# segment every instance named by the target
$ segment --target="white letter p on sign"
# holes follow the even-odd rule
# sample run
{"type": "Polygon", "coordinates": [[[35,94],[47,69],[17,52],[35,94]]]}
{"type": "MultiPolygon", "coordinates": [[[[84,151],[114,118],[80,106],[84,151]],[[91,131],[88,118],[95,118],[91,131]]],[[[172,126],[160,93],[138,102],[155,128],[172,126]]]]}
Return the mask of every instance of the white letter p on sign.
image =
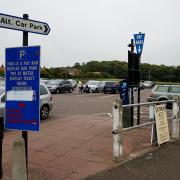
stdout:
{"type": "Polygon", "coordinates": [[[19,51],[20,55],[19,53],[20,61],[23,57],[24,55],[25,57],[25,50],[23,50],[19,51]]]}

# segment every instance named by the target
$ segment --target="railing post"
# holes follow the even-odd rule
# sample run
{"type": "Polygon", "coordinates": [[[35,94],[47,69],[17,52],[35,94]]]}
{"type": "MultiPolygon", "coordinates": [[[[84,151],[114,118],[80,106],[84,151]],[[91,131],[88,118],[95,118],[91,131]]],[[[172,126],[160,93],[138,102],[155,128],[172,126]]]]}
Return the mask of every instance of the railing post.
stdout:
{"type": "Polygon", "coordinates": [[[150,105],[149,108],[149,117],[150,121],[154,121],[154,106],[150,105]]]}
{"type": "MultiPolygon", "coordinates": [[[[155,144],[157,141],[156,129],[156,125],[153,123],[152,123],[151,136],[151,145],[155,144]]],[[[150,122],[152,122],[155,120],[154,115],[154,106],[150,105],[149,108],[149,118],[150,122]]]]}
{"type": "Polygon", "coordinates": [[[173,110],[173,114],[172,127],[172,138],[179,138],[179,128],[180,112],[180,96],[175,96],[172,98],[176,101],[174,102],[173,103],[173,108],[172,106],[173,110]]]}
{"type": "Polygon", "coordinates": [[[113,132],[112,130],[113,138],[113,161],[118,162],[120,161],[120,157],[123,155],[122,138],[122,101],[117,99],[116,99],[113,104],[112,110],[113,120],[113,132]]]}

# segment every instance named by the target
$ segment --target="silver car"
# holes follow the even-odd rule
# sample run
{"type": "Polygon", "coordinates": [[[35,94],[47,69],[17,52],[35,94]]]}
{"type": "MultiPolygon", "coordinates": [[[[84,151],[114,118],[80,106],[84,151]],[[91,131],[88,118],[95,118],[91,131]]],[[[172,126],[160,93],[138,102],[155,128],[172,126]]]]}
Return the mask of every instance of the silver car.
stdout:
{"type": "Polygon", "coordinates": [[[180,85],[156,85],[151,91],[151,93],[148,99],[148,101],[152,102],[153,101],[171,100],[172,100],[173,96],[177,95],[180,96],[180,85]]]}
{"type": "MultiPolygon", "coordinates": [[[[172,100],[173,98],[173,96],[180,96],[180,85],[156,85],[151,91],[151,93],[147,100],[148,101],[150,102],[157,101],[172,100]]],[[[168,103],[168,107],[171,107],[171,103],[168,103]]]]}
{"type": "Polygon", "coordinates": [[[104,88],[106,81],[100,81],[97,88],[98,88],[98,92],[102,92],[104,88]]]}
{"type": "Polygon", "coordinates": [[[98,88],[99,82],[100,81],[91,80],[87,81],[86,86],[88,86],[90,90],[90,92],[98,92],[98,88]]]}
{"type": "Polygon", "coordinates": [[[155,86],[155,82],[153,81],[147,81],[143,82],[144,87],[147,88],[153,88],[155,86]]]}
{"type": "MultiPolygon", "coordinates": [[[[47,119],[49,115],[49,113],[52,109],[53,107],[53,103],[52,96],[50,92],[46,86],[42,84],[40,86],[40,118],[43,119],[47,119]]],[[[0,86],[0,117],[4,117],[5,109],[5,88],[4,86],[0,86]]]]}

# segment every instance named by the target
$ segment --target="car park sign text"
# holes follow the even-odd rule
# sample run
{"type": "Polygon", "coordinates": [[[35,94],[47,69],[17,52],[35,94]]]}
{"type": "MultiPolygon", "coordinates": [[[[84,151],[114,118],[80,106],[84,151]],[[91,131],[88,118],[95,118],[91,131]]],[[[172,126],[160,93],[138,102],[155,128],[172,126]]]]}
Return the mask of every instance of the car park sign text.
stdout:
{"type": "Polygon", "coordinates": [[[48,35],[50,31],[49,25],[46,23],[38,21],[36,21],[28,19],[24,19],[19,17],[3,14],[0,13],[0,27],[10,29],[22,31],[26,31],[28,32],[40,34],[44,35],[48,35]]]}
{"type": "Polygon", "coordinates": [[[30,47],[10,48],[6,48],[6,98],[5,121],[5,129],[13,129],[26,131],[28,130],[35,131],[39,131],[40,118],[39,105],[39,88],[40,70],[39,72],[40,66],[40,46],[30,47]]]}

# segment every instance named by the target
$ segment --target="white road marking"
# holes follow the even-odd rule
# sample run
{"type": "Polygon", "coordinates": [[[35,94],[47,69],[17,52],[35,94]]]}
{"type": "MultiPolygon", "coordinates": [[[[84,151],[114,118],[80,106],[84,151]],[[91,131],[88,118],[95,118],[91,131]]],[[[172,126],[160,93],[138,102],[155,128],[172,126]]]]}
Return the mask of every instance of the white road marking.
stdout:
{"type": "Polygon", "coordinates": [[[145,118],[149,118],[149,116],[141,116],[139,117],[145,118]]]}
{"type": "Polygon", "coordinates": [[[110,113],[99,113],[95,114],[91,114],[95,116],[103,115],[107,115],[111,117],[112,117],[112,114],[110,113]]]}
{"type": "Polygon", "coordinates": [[[76,94],[76,96],[84,96],[93,95],[90,93],[86,94],[76,94]]]}
{"type": "Polygon", "coordinates": [[[107,98],[117,96],[115,93],[114,95],[109,95],[99,97],[101,98],[107,98]]]}
{"type": "Polygon", "coordinates": [[[112,117],[112,113],[106,113],[111,117],[112,117]]]}
{"type": "MultiPolygon", "coordinates": [[[[149,116],[140,116],[140,118],[149,118],[149,116]]],[[[134,116],[134,119],[137,119],[137,116],[134,116]]]]}

